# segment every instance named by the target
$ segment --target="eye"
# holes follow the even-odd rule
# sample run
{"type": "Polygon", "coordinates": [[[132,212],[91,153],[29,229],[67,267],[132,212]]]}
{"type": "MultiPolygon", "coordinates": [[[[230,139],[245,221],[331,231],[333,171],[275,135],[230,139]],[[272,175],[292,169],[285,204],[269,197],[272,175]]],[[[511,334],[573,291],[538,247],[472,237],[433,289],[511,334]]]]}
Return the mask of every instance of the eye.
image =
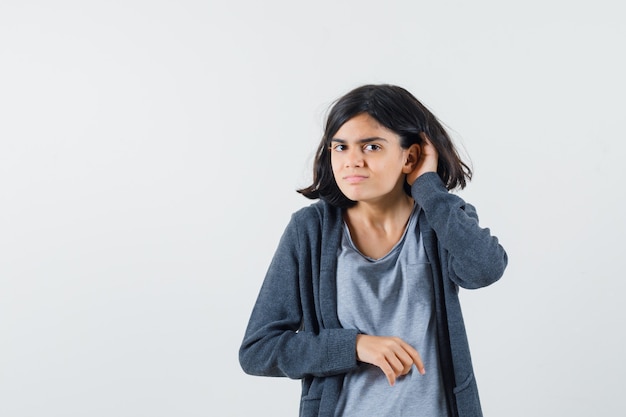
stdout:
{"type": "Polygon", "coordinates": [[[331,147],[330,149],[335,151],[337,152],[341,152],[345,151],[347,147],[346,146],[345,144],[336,144],[332,146],[331,147]]]}
{"type": "Polygon", "coordinates": [[[378,151],[382,149],[380,145],[373,143],[372,143],[365,145],[364,148],[365,151],[378,151]]]}

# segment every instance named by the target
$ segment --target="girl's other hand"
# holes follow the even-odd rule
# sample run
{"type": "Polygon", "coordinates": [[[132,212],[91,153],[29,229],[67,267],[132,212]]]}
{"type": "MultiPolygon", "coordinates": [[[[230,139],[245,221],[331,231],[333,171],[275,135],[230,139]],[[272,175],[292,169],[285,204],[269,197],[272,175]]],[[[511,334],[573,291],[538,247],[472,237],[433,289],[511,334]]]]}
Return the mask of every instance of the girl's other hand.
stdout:
{"type": "Polygon", "coordinates": [[[356,341],[357,359],[361,361],[377,366],[383,371],[392,387],[398,377],[408,374],[414,364],[421,375],[425,374],[425,369],[421,358],[418,352],[410,345],[398,337],[374,336],[370,335],[358,334],[356,341]]]}

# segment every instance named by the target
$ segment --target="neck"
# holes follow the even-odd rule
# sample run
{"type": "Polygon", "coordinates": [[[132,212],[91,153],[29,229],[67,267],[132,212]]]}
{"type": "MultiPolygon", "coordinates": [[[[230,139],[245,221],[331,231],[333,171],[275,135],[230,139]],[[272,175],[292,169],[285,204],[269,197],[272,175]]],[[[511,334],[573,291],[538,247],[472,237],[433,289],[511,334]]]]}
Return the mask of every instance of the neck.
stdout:
{"type": "Polygon", "coordinates": [[[386,228],[392,225],[397,225],[401,223],[403,227],[414,205],[413,199],[403,192],[394,198],[387,197],[378,202],[359,202],[354,206],[346,210],[347,217],[352,220],[371,227],[381,227],[386,228]]]}

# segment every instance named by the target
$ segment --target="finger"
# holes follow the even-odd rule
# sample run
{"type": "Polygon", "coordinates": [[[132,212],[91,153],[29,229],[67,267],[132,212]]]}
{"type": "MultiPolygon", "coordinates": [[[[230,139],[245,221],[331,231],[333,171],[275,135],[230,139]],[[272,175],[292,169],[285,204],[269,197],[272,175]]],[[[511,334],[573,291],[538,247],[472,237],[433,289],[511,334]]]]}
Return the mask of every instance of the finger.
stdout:
{"type": "Polygon", "coordinates": [[[404,375],[410,372],[411,368],[414,363],[414,359],[407,351],[404,347],[399,347],[395,355],[394,368],[396,372],[397,376],[404,375]]]}
{"type": "Polygon", "coordinates": [[[389,363],[385,362],[378,367],[382,370],[386,377],[390,385],[390,386],[394,386],[396,379],[396,374],[389,363]]]}
{"type": "Polygon", "coordinates": [[[422,138],[425,144],[425,146],[432,146],[432,143],[427,135],[423,132],[421,132],[420,135],[422,138]]]}
{"type": "Polygon", "coordinates": [[[436,148],[426,134],[422,133],[422,138],[424,142],[422,146],[422,155],[424,155],[424,157],[429,156],[433,156],[438,157],[438,153],[436,148]]]}
{"type": "Polygon", "coordinates": [[[415,364],[421,375],[425,374],[425,368],[421,356],[418,351],[406,342],[402,341],[402,346],[408,356],[409,354],[411,364],[415,364]]]}
{"type": "Polygon", "coordinates": [[[413,352],[409,352],[412,358],[413,362],[418,370],[420,374],[424,375],[425,373],[425,368],[419,352],[411,347],[412,351],[413,352]]]}

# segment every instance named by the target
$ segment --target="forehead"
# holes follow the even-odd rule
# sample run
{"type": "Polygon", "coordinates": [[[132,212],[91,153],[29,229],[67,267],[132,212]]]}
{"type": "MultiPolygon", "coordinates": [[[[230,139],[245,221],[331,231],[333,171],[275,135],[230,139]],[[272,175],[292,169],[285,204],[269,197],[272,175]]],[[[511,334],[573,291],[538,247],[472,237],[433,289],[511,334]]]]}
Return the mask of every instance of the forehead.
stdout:
{"type": "Polygon", "coordinates": [[[347,121],[341,126],[331,140],[340,140],[344,141],[359,140],[375,138],[381,138],[390,141],[398,141],[399,139],[398,135],[391,130],[383,126],[375,119],[367,113],[363,113],[353,117],[347,121]]]}

